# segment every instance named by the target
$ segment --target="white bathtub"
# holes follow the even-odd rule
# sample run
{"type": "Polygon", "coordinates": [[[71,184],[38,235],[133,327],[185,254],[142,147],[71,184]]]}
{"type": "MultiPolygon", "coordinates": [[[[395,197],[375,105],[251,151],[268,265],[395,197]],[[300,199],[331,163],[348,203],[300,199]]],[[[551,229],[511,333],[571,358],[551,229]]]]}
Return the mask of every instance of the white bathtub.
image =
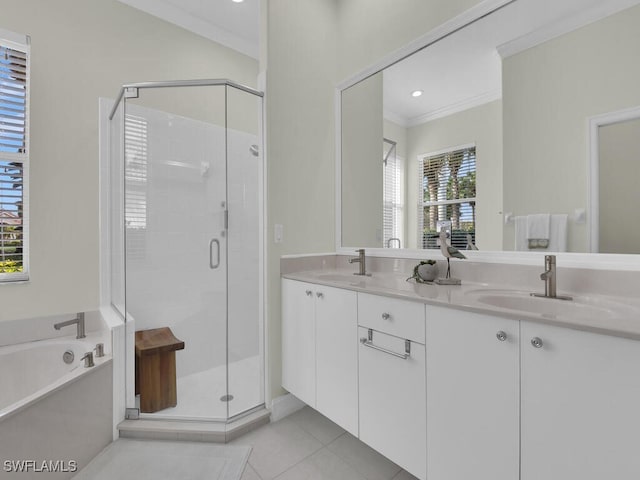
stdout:
{"type": "Polygon", "coordinates": [[[67,337],[60,339],[45,340],[10,346],[0,347],[0,381],[2,385],[0,392],[0,421],[5,417],[28,406],[41,398],[58,390],[66,384],[91,371],[110,359],[110,356],[95,359],[96,367],[84,368],[84,361],[80,360],[83,355],[96,347],[92,340],[100,340],[100,337],[89,338],[77,340],[73,337],[67,337]],[[73,352],[74,358],[72,364],[66,364],[63,360],[63,354],[67,351],[73,352]]]}
{"type": "MultiPolygon", "coordinates": [[[[76,340],[74,336],[51,339],[0,347],[0,479],[18,477],[5,466],[25,460],[34,461],[38,465],[47,462],[77,466],[78,470],[82,468],[112,440],[112,424],[113,376],[111,355],[95,359],[95,367],[85,368],[81,358],[87,352],[93,350],[98,342],[103,343],[103,336],[95,332],[87,334],[87,339],[76,340]],[[63,354],[67,351],[73,352],[75,358],[71,364],[63,362],[63,354]]],[[[59,471],[45,477],[55,479],[69,479],[75,471],[59,471]]],[[[32,470],[21,473],[20,478],[25,480],[41,478],[42,473],[32,470]]],[[[105,347],[110,352],[110,344],[105,347]]]]}

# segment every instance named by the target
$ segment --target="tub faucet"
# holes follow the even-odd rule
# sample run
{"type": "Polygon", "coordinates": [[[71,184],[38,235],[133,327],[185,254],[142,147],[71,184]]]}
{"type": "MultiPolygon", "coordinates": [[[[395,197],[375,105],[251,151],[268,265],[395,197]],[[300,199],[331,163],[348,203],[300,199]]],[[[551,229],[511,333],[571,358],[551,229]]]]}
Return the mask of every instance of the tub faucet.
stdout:
{"type": "Polygon", "coordinates": [[[356,275],[366,276],[370,275],[366,273],[366,268],[365,249],[359,249],[355,251],[360,255],[358,257],[350,258],[348,263],[359,263],[359,272],[353,274],[356,275]]]}
{"type": "Polygon", "coordinates": [[[76,324],[77,326],[77,334],[76,339],[86,338],[85,331],[85,323],[84,312],[78,313],[76,318],[58,323],[54,324],[54,328],[59,331],[63,327],[76,324]]]}
{"type": "Polygon", "coordinates": [[[93,357],[93,352],[88,352],[80,359],[85,361],[84,366],[86,368],[94,367],[95,365],[93,357]]]}
{"type": "Polygon", "coordinates": [[[531,296],[565,300],[571,300],[572,297],[557,295],[556,284],[556,255],[545,255],[545,271],[540,275],[540,279],[545,282],[545,290],[544,294],[532,293],[531,296]]]}

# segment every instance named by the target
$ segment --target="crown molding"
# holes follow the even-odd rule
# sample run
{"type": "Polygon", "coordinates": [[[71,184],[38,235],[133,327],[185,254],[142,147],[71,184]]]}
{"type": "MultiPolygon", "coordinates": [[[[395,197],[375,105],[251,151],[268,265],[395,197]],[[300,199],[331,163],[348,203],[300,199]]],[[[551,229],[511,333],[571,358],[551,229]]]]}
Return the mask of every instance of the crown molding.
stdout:
{"type": "Polygon", "coordinates": [[[621,0],[612,2],[602,2],[594,7],[574,14],[570,16],[517,38],[511,41],[497,47],[497,50],[502,59],[507,58],[528,49],[595,22],[626,9],[639,4],[640,0],[621,0]]]}
{"type": "Polygon", "coordinates": [[[501,89],[497,89],[469,98],[465,99],[462,101],[445,106],[422,115],[408,119],[406,123],[406,127],[413,127],[460,112],[483,105],[502,98],[502,94],[501,89]]]}
{"type": "Polygon", "coordinates": [[[117,0],[120,2],[168,22],[183,28],[191,32],[239,52],[255,59],[259,59],[259,46],[258,44],[211,23],[205,21],[186,12],[163,0],[117,0]]]}

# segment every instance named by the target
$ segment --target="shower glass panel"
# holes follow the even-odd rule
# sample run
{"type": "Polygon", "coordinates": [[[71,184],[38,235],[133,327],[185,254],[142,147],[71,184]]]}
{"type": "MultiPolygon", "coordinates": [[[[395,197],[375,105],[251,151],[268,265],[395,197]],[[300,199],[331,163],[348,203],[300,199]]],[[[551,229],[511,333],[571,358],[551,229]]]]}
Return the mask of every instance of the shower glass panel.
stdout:
{"type": "Polygon", "coordinates": [[[262,276],[262,261],[259,248],[261,195],[262,191],[262,154],[260,146],[261,114],[261,98],[232,87],[227,87],[227,191],[229,206],[227,255],[228,261],[228,417],[235,416],[264,401],[262,394],[264,384],[262,366],[263,355],[260,329],[256,328],[256,320],[260,315],[258,300],[261,296],[260,283],[262,276]]]}
{"type": "Polygon", "coordinates": [[[123,173],[124,161],[124,103],[120,102],[117,106],[110,121],[109,144],[110,153],[109,172],[110,198],[109,213],[110,236],[109,240],[111,261],[110,278],[111,304],[124,319],[125,288],[124,275],[124,225],[123,221],[124,183],[123,173]]]}
{"type": "MultiPolygon", "coordinates": [[[[124,272],[126,320],[134,325],[135,331],[169,327],[176,338],[184,342],[184,348],[175,352],[177,405],[148,414],[169,419],[225,420],[263,404],[263,337],[261,324],[260,207],[262,176],[260,136],[262,108],[262,97],[225,84],[191,85],[181,85],[139,88],[125,94],[123,115],[122,212],[124,235],[124,272]]],[[[133,347],[128,347],[127,385],[133,384],[133,347]]],[[[127,399],[127,407],[139,406],[139,398],[130,392],[127,399]]]]}

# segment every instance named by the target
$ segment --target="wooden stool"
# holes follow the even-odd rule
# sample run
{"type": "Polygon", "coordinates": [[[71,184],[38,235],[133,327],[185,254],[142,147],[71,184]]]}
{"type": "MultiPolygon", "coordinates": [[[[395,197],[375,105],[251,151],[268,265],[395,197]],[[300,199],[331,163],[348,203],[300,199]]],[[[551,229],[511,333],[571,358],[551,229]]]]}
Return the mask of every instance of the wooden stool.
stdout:
{"type": "Polygon", "coordinates": [[[176,338],[168,327],[154,329],[135,331],[135,353],[136,357],[135,388],[136,394],[140,393],[140,411],[144,413],[152,413],[170,407],[176,407],[177,401],[175,351],[184,349],[184,343],[176,338]]]}

